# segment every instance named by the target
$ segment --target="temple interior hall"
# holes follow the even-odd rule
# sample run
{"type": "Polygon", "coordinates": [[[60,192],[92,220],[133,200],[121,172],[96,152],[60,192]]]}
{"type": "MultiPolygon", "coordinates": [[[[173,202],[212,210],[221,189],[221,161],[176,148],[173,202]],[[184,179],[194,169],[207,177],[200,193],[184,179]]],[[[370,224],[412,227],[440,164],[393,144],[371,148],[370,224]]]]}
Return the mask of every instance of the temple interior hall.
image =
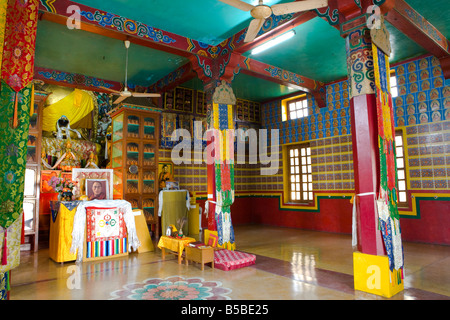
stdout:
{"type": "MultiPolygon", "coordinates": [[[[203,300],[198,306],[213,306],[219,300],[231,302],[267,301],[257,312],[262,315],[284,305],[270,305],[270,300],[450,300],[450,2],[446,0],[427,1],[413,0],[170,0],[170,5],[164,1],[78,0],[0,0],[0,273],[0,300],[14,301],[27,300],[145,300],[203,300]]],[[[183,315],[182,305],[175,304],[166,315],[183,315]]]]}

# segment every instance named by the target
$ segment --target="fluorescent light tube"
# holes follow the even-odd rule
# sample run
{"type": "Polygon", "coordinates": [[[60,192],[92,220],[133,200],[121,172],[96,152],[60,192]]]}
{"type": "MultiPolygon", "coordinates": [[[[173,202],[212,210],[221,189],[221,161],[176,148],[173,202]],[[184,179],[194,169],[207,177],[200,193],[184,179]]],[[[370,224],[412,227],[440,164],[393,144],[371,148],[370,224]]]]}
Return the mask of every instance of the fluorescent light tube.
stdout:
{"type": "Polygon", "coordinates": [[[294,30],[290,30],[290,31],[282,35],[263,44],[255,48],[251,51],[251,54],[257,54],[274,46],[278,45],[278,44],[287,40],[291,38],[295,35],[295,31],[294,30]]]}

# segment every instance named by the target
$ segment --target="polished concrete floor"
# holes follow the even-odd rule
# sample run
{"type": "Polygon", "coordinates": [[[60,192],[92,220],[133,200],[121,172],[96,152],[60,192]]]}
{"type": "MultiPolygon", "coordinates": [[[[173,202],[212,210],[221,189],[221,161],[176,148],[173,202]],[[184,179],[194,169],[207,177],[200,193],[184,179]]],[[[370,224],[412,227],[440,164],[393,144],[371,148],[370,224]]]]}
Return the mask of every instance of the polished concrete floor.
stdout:
{"type": "MultiPolygon", "coordinates": [[[[353,274],[351,236],[347,235],[265,226],[235,226],[235,237],[238,250],[256,255],[256,264],[229,272],[208,266],[202,271],[198,264],[178,264],[175,256],[170,255],[164,262],[161,258],[161,251],[156,248],[154,252],[140,253],[133,253],[125,257],[78,264],[71,262],[62,264],[49,260],[47,247],[41,243],[38,253],[22,252],[20,266],[12,271],[10,300],[99,300],[114,299],[134,285],[175,277],[188,281],[200,281],[205,286],[213,284],[222,289],[218,293],[218,297],[236,300],[381,300],[386,298],[353,290],[353,274]]],[[[450,246],[444,246],[412,243],[404,243],[405,269],[405,290],[389,299],[393,300],[450,300],[450,246]]]]}

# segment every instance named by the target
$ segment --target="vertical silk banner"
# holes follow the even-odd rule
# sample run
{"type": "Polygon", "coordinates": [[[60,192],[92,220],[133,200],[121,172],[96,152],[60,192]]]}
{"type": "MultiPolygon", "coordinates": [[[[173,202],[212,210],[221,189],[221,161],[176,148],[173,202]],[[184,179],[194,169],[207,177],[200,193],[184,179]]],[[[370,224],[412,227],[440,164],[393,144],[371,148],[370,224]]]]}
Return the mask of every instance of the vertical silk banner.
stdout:
{"type": "Polygon", "coordinates": [[[218,244],[221,246],[225,245],[229,249],[234,249],[235,245],[234,232],[232,224],[230,207],[234,201],[234,131],[228,129],[234,129],[233,116],[233,105],[221,104],[213,104],[213,117],[214,129],[219,132],[215,150],[216,154],[215,161],[215,185],[216,189],[215,219],[218,236],[218,244]]]}
{"type": "Polygon", "coordinates": [[[1,115],[0,120],[0,158],[2,159],[0,167],[0,183],[2,187],[0,191],[0,231],[3,235],[3,240],[0,245],[2,254],[1,259],[2,272],[7,271],[17,266],[19,256],[10,256],[14,252],[19,252],[20,241],[12,241],[14,233],[12,229],[16,221],[21,225],[22,221],[21,216],[23,209],[23,197],[30,109],[32,98],[32,83],[33,78],[38,6],[38,0],[0,0],[1,79],[0,100],[1,115]]]}
{"type": "Polygon", "coordinates": [[[34,61],[38,7],[38,0],[16,0],[18,1],[9,0],[6,17],[6,24],[4,34],[4,43],[2,59],[2,67],[1,78],[16,92],[17,92],[29,85],[33,79],[34,71],[34,61]]]}
{"type": "Polygon", "coordinates": [[[374,62],[378,127],[378,134],[380,165],[380,184],[379,197],[377,201],[377,205],[379,218],[379,223],[389,261],[391,271],[396,270],[403,279],[403,252],[398,208],[397,173],[395,149],[395,135],[392,98],[390,92],[390,74],[389,57],[374,44],[372,46],[374,62]]]}

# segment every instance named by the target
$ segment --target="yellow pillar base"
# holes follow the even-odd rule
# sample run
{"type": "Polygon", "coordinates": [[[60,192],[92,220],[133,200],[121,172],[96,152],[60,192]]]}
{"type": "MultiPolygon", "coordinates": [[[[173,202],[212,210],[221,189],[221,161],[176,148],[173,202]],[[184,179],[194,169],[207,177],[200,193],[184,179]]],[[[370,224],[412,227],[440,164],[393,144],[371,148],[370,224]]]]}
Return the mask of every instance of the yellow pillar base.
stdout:
{"type": "Polygon", "coordinates": [[[365,254],[358,252],[354,252],[353,255],[354,281],[354,288],[357,290],[374,294],[389,298],[404,290],[404,283],[399,273],[395,269],[392,273],[389,268],[389,261],[387,256],[381,256],[365,254]]]}

